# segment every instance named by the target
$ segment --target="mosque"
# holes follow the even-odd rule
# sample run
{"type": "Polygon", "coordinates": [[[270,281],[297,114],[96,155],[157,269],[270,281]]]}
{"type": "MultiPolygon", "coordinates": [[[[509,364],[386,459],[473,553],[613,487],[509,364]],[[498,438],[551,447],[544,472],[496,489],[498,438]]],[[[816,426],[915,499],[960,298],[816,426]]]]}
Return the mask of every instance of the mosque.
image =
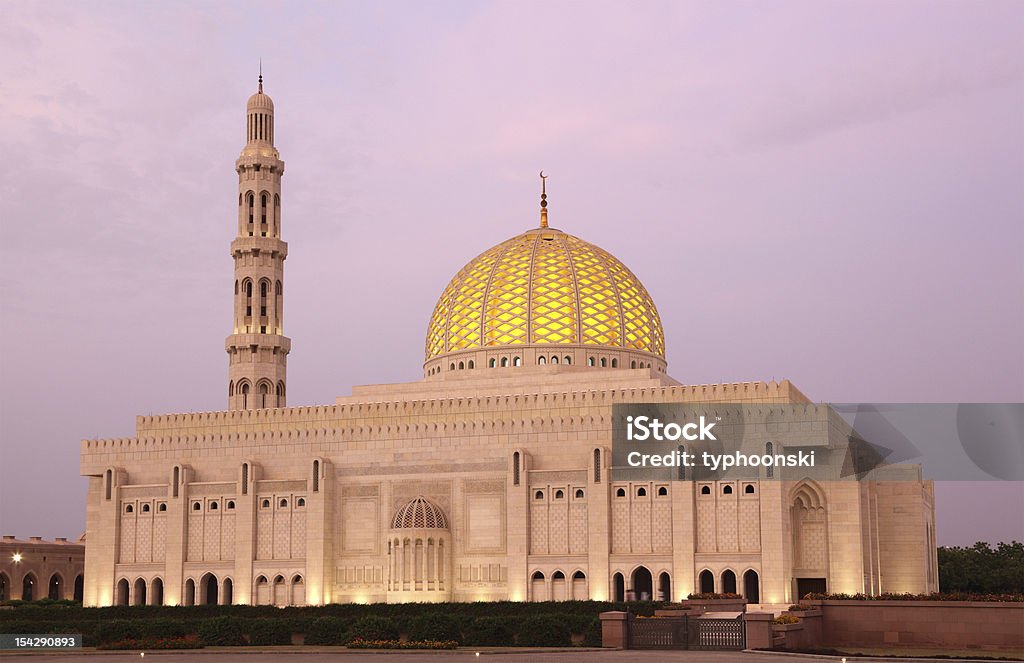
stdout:
{"type": "Polygon", "coordinates": [[[232,334],[227,337],[227,410],[138,417],[135,438],[83,440],[80,473],[88,479],[84,598],[86,606],[228,604],[320,605],[324,603],[685,599],[689,593],[735,593],[761,605],[787,604],[807,592],[928,592],[938,590],[932,484],[916,475],[898,482],[785,480],[615,480],[612,465],[612,406],[627,403],[743,403],[770,409],[781,423],[764,443],[784,447],[791,429],[829,443],[829,406],[813,404],[789,381],[685,385],[670,377],[665,357],[666,336],[655,303],[633,272],[606,250],[549,225],[545,190],[538,224],[482,253],[460,269],[443,290],[427,326],[422,380],[362,387],[321,406],[287,407],[286,366],[292,340],[284,335],[283,162],[275,145],[274,105],[261,80],[246,105],[246,143],[236,163],[238,182],[237,236],[230,248],[235,267],[232,334]]]}

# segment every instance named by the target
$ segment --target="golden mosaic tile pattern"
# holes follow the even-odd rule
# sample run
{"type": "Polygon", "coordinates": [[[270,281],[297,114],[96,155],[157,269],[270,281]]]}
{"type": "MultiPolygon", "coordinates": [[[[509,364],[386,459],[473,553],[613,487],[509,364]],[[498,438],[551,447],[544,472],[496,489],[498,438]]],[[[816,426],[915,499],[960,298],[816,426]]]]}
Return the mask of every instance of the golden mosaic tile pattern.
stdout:
{"type": "Polygon", "coordinates": [[[635,275],[612,255],[598,247],[558,230],[545,228],[532,230],[512,238],[483,253],[460,270],[445,289],[435,308],[428,327],[425,351],[427,360],[446,353],[475,348],[519,344],[590,344],[629,348],[664,356],[664,337],[659,316],[652,299],[635,275]]]}

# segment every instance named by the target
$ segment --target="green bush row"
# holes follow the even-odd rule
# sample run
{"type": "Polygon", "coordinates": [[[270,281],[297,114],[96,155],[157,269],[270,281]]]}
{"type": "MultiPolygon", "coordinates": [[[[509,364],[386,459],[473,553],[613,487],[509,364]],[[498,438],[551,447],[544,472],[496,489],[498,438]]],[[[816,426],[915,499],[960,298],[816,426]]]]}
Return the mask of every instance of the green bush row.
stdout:
{"type": "MultiPolygon", "coordinates": [[[[313,645],[343,645],[353,640],[374,641],[397,640],[402,637],[410,641],[452,641],[469,646],[569,646],[575,644],[600,647],[601,633],[600,622],[596,614],[558,613],[549,612],[523,616],[503,617],[487,615],[448,614],[442,605],[435,605],[434,609],[413,616],[395,617],[369,614],[353,619],[327,615],[316,617],[290,616],[245,618],[231,615],[222,615],[210,618],[169,618],[163,617],[102,620],[65,620],[55,621],[8,619],[0,620],[0,632],[21,633],[82,633],[85,646],[105,646],[114,643],[161,638],[179,638],[195,635],[203,646],[276,645],[291,644],[292,633],[305,634],[305,643],[313,645]]],[[[486,611],[479,604],[477,614],[486,611]]]]}
{"type": "Polygon", "coordinates": [[[333,604],[322,606],[287,607],[235,605],[231,606],[204,605],[200,606],[117,606],[98,608],[83,608],[79,604],[63,605],[43,605],[38,602],[18,604],[11,612],[0,612],[2,618],[35,619],[44,621],[173,618],[208,618],[225,615],[248,619],[263,618],[315,618],[326,616],[355,619],[369,615],[402,619],[441,612],[455,616],[526,617],[539,614],[584,615],[595,616],[602,611],[627,609],[638,614],[652,615],[654,610],[668,604],[657,602],[639,602],[623,603],[592,601],[577,601],[530,603],[505,601],[481,603],[449,603],[441,604],[417,603],[395,604],[333,604]]]}

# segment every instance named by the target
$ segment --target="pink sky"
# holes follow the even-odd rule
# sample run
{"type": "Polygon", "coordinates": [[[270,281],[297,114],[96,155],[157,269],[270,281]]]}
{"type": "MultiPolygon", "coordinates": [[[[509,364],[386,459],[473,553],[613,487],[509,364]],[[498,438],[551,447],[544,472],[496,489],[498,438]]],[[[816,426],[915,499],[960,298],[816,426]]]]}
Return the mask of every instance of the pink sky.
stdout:
{"type": "MultiPolygon", "coordinates": [[[[283,231],[289,246],[284,330],[294,340],[289,369],[289,404],[328,403],[357,384],[418,379],[427,318],[447,280],[475,254],[537,223],[539,169],[547,172],[552,224],[615,253],[641,278],[659,306],[666,330],[670,374],[686,383],[790,378],[815,401],[1024,401],[1024,5],[1018,2],[965,2],[305,3],[2,2],[0,29],[0,312],[0,531],[18,535],[75,536],[84,528],[84,480],[78,477],[79,439],[133,435],[135,414],[213,410],[226,405],[227,368],[222,339],[230,332],[232,265],[227,249],[235,230],[236,158],[244,140],[244,100],[254,91],[258,58],[277,108],[276,137],[284,160],[283,231]]],[[[939,486],[939,543],[1024,538],[1024,485],[939,486]]]]}

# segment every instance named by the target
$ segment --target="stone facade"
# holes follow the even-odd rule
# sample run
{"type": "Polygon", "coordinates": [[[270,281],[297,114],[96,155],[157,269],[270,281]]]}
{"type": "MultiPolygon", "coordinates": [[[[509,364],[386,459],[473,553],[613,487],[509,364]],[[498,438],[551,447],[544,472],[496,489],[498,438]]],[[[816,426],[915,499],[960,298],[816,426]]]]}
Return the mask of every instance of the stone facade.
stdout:
{"type": "MultiPolygon", "coordinates": [[[[803,444],[830,444],[830,407],[813,404],[788,381],[685,386],[668,376],[660,317],[638,279],[605,251],[548,226],[545,209],[540,228],[515,237],[466,265],[446,288],[428,326],[422,381],[359,387],[327,406],[284,408],[284,363],[289,341],[281,335],[279,302],[269,306],[265,322],[244,287],[235,292],[236,331],[229,339],[229,409],[225,411],[138,417],[133,438],[82,441],[81,474],[88,476],[85,604],[162,603],[323,604],[333,602],[453,601],[684,598],[693,591],[734,592],[764,604],[788,603],[806,591],[868,592],[936,590],[932,486],[912,471],[904,481],[877,483],[762,480],[741,482],[611,480],[612,405],[626,403],[746,403],[777,409],[774,437],[799,434],[803,444]],[[252,400],[261,381],[282,391],[271,399],[252,400]]],[[[275,204],[266,235],[249,221],[247,170],[241,170],[239,237],[233,245],[238,283],[277,282],[287,247],[278,239],[280,212],[276,205],[283,163],[258,127],[247,145],[275,204]]],[[[272,119],[272,103],[261,90],[249,103],[249,131],[254,110],[272,119]]]]}
{"type": "Polygon", "coordinates": [[[84,589],[85,546],[83,539],[76,542],[61,538],[49,542],[39,537],[31,537],[27,540],[21,540],[11,535],[4,535],[0,541],[0,601],[15,600],[36,600],[47,598],[58,600],[82,600],[84,589]]]}

